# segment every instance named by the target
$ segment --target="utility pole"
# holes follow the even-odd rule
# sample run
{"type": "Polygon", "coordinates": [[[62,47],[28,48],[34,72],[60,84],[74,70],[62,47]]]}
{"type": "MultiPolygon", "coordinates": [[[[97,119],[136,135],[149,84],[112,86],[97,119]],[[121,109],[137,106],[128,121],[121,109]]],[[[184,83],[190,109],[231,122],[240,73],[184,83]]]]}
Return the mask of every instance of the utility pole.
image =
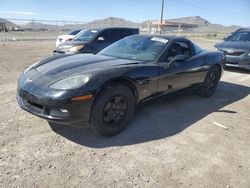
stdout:
{"type": "Polygon", "coordinates": [[[162,0],[162,5],[161,14],[160,27],[160,35],[162,33],[161,30],[162,25],[163,21],[163,17],[164,7],[164,0],[162,0]]]}

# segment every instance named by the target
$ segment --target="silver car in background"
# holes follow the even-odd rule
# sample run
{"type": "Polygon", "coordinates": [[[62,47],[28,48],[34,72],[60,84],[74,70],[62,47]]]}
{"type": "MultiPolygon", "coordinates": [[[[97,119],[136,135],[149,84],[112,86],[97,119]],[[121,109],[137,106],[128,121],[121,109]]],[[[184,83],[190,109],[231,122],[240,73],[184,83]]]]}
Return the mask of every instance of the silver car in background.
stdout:
{"type": "Polygon", "coordinates": [[[76,35],[82,31],[82,29],[75,29],[77,30],[73,30],[68,33],[69,34],[65,34],[58,36],[58,37],[56,41],[56,47],[60,45],[62,43],[68,41],[73,40],[73,39],[76,35]]]}

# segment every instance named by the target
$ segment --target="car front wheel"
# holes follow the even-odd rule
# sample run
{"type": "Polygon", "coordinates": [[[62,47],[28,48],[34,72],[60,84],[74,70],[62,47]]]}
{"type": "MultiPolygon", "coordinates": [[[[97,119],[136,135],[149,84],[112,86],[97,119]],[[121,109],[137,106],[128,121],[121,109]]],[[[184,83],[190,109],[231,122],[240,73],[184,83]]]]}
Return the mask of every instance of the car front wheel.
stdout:
{"type": "Polygon", "coordinates": [[[91,120],[91,128],[96,132],[104,136],[112,136],[117,134],[121,132],[126,126],[129,122],[133,115],[135,110],[135,98],[132,92],[128,87],[121,85],[112,85],[105,88],[97,97],[94,103],[92,111],[91,120]]]}

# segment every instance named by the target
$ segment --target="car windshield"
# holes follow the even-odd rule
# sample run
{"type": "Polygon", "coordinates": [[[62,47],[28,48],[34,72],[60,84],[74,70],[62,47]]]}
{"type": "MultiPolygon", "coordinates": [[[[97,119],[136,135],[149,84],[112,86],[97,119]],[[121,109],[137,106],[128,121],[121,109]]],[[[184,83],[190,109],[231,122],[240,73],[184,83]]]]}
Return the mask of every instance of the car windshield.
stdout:
{"type": "Polygon", "coordinates": [[[80,29],[76,30],[74,30],[68,33],[68,35],[76,35],[77,34],[82,30],[80,29]]]}
{"type": "Polygon", "coordinates": [[[168,40],[163,38],[157,37],[147,36],[143,36],[133,35],[135,36],[130,36],[120,40],[106,48],[100,52],[98,53],[101,55],[110,56],[124,59],[128,59],[144,61],[155,61],[158,56],[159,56],[166,46],[168,42],[168,40]]]}
{"type": "Polygon", "coordinates": [[[228,37],[229,38],[225,41],[240,42],[246,42],[250,41],[250,32],[237,32],[228,37]]]}
{"type": "Polygon", "coordinates": [[[84,30],[77,34],[74,38],[74,40],[85,41],[83,42],[88,42],[94,39],[97,35],[99,31],[94,29],[90,29],[92,30],[84,30]]]}

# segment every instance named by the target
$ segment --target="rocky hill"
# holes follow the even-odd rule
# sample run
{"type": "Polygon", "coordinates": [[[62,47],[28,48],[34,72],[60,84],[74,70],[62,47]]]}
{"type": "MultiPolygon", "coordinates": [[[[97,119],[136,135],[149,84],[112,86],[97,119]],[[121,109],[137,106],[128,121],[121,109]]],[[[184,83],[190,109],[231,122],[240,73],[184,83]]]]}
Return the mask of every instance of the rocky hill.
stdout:
{"type": "Polygon", "coordinates": [[[140,27],[140,24],[120,18],[110,17],[107,18],[98,20],[91,21],[93,22],[88,22],[84,24],[65,24],[64,26],[49,24],[45,24],[38,22],[30,22],[24,25],[23,28],[29,29],[44,30],[56,30],[54,29],[61,30],[69,30],[77,28],[93,28],[112,27],[140,27]]]}
{"type": "Polygon", "coordinates": [[[87,28],[91,28],[106,27],[139,27],[140,25],[140,24],[130,21],[126,20],[122,18],[110,17],[107,18],[98,20],[95,20],[91,22],[86,23],[84,26],[87,28]]]}
{"type": "Polygon", "coordinates": [[[211,23],[205,19],[199,16],[195,16],[193,17],[187,17],[175,19],[169,19],[168,21],[178,22],[185,23],[196,24],[200,27],[195,28],[194,31],[199,32],[219,32],[217,31],[230,32],[235,31],[237,29],[241,27],[239,26],[226,26],[218,24],[215,24],[211,23]]]}
{"type": "Polygon", "coordinates": [[[36,22],[32,21],[33,22],[30,22],[24,25],[21,26],[26,29],[37,30],[57,30],[59,29],[60,31],[61,27],[62,26],[58,26],[55,24],[45,24],[40,22],[36,22]]]}
{"type": "Polygon", "coordinates": [[[12,27],[17,27],[16,23],[15,25],[14,23],[2,18],[0,18],[0,23],[5,23],[5,25],[7,28],[12,27]]]}
{"type": "MultiPolygon", "coordinates": [[[[120,18],[112,17],[108,17],[108,18],[96,20],[82,24],[66,24],[62,26],[62,25],[51,22],[51,23],[30,22],[26,24],[21,26],[21,27],[26,29],[27,30],[34,30],[32,29],[41,30],[63,30],[67,31],[72,29],[81,28],[91,28],[112,27],[134,27],[147,28],[148,26],[148,21],[145,21],[141,23],[137,23],[120,18]]],[[[239,26],[230,26],[228,27],[223,25],[215,24],[211,23],[205,19],[199,16],[196,16],[192,17],[187,17],[175,19],[170,19],[166,21],[168,21],[180,23],[186,23],[197,24],[198,26],[197,28],[193,28],[194,33],[195,32],[231,32],[239,28],[239,26]]],[[[0,18],[0,23],[5,22],[7,26],[8,27],[17,27],[17,25],[7,20],[3,19],[0,18]]]]}
{"type": "MultiPolygon", "coordinates": [[[[180,23],[184,23],[195,24],[199,26],[197,27],[192,29],[193,32],[205,32],[209,33],[214,32],[225,32],[227,33],[232,32],[241,27],[239,26],[226,26],[218,24],[214,24],[203,18],[199,16],[195,16],[191,17],[186,17],[174,19],[168,19],[165,21],[180,23]]],[[[142,22],[141,25],[142,28],[147,28],[148,26],[148,21],[144,21],[146,22],[142,22]]],[[[151,21],[155,21],[157,20],[153,20],[151,21]]]]}
{"type": "Polygon", "coordinates": [[[193,17],[186,17],[175,19],[170,19],[167,21],[178,22],[185,23],[196,24],[201,27],[208,26],[212,24],[208,21],[204,19],[199,16],[195,16],[193,17]]]}

